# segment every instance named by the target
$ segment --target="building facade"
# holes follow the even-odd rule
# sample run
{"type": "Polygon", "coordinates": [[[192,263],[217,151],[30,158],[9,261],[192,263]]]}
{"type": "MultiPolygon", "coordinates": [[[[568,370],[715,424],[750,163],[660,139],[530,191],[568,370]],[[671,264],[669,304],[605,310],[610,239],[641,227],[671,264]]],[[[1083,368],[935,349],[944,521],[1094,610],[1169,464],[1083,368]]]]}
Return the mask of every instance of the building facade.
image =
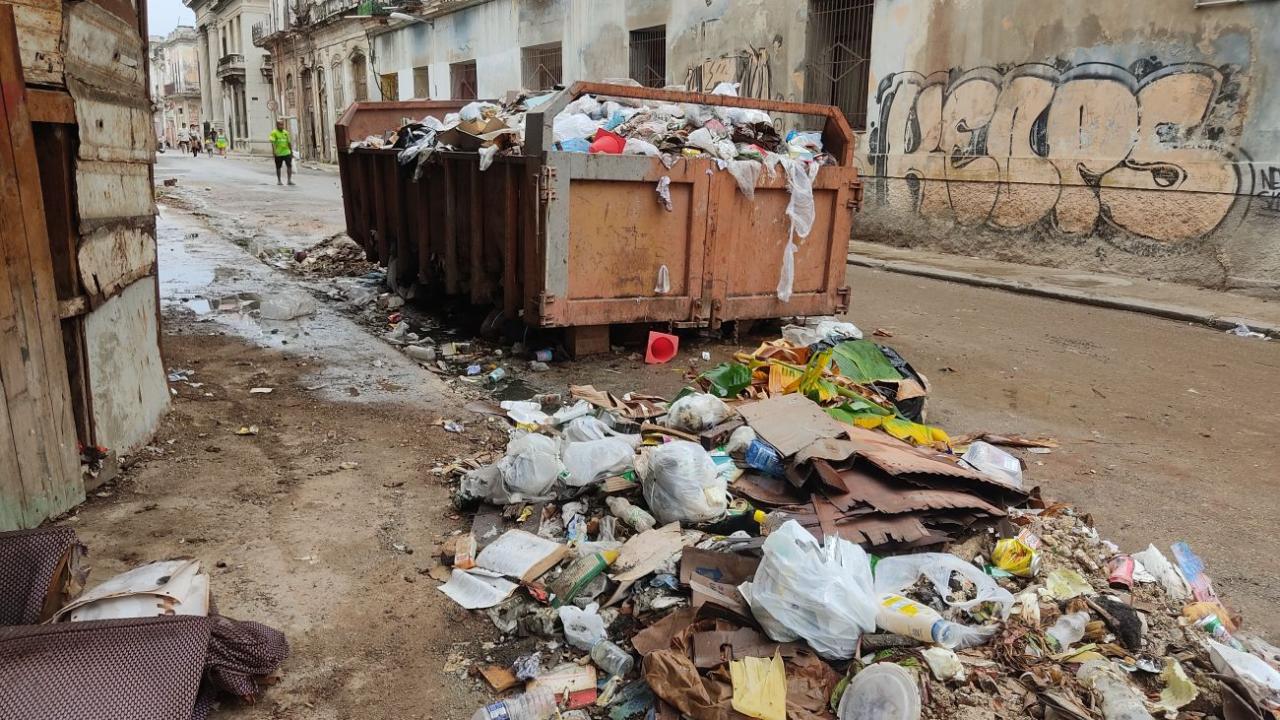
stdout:
{"type": "Polygon", "coordinates": [[[272,0],[271,15],[253,27],[253,41],[260,47],[269,51],[273,60],[273,84],[271,89],[275,118],[284,119],[295,139],[295,149],[303,159],[336,163],[336,148],[332,127],[351,102],[378,98],[370,52],[368,32],[385,24],[386,18],[367,17],[368,9],[362,14],[358,0],[305,0],[301,3],[288,0],[272,0]]]}
{"type": "Polygon", "coordinates": [[[200,78],[201,72],[195,28],[190,26],[179,26],[166,37],[151,36],[148,56],[157,138],[168,147],[177,148],[179,128],[202,125],[200,78]]]}
{"type": "Polygon", "coordinates": [[[722,81],[738,82],[743,96],[838,104],[859,136],[858,162],[866,181],[866,202],[855,228],[856,238],[1048,265],[1114,272],[1280,296],[1280,112],[1280,0],[1141,0],[1045,4],[1042,0],[436,0],[413,11],[417,19],[385,19],[371,30],[367,66],[376,79],[371,98],[503,98],[509,91],[615,78],[708,91],[722,81]]]}
{"type": "Polygon", "coordinates": [[[272,57],[252,43],[252,27],[270,16],[270,0],[182,0],[196,15],[197,49],[200,59],[201,114],[204,120],[202,130],[207,133],[211,129],[225,131],[233,151],[270,155],[268,136],[273,126],[273,115],[269,105],[271,98],[272,57]]]}

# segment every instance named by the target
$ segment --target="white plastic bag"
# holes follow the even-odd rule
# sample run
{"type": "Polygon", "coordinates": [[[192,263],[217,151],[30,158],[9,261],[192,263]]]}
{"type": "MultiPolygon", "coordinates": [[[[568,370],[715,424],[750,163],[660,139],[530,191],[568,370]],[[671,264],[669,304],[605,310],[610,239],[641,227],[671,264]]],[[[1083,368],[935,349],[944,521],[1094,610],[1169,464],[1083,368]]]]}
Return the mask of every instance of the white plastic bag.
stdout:
{"type": "Polygon", "coordinates": [[[1172,599],[1176,602],[1183,602],[1190,598],[1191,594],[1185,581],[1169,561],[1152,543],[1146,550],[1132,554],[1133,559],[1142,566],[1149,575],[1155,577],[1172,599]]]}
{"type": "Polygon", "coordinates": [[[540,403],[532,401],[524,401],[508,400],[500,402],[500,407],[507,412],[507,416],[518,423],[525,424],[539,425],[550,421],[550,416],[542,411],[540,403]]]}
{"type": "Polygon", "coordinates": [[[779,300],[785,303],[789,301],[793,293],[794,279],[794,256],[798,247],[789,235],[784,252],[776,294],[779,300]]]}
{"type": "Polygon", "coordinates": [[[569,422],[563,432],[565,440],[572,442],[583,442],[600,440],[615,434],[608,424],[593,416],[578,417],[569,422]]]}
{"type": "Polygon", "coordinates": [[[584,487],[600,481],[607,477],[620,474],[634,467],[635,457],[635,446],[629,439],[622,437],[610,437],[602,439],[582,442],[567,442],[562,449],[561,458],[568,473],[563,481],[566,486],[576,488],[584,487]]]}
{"type": "Polygon", "coordinates": [[[726,452],[732,454],[738,452],[746,452],[747,448],[756,440],[757,435],[753,428],[745,425],[733,431],[725,447],[726,452]]]}
{"type": "Polygon", "coordinates": [[[869,559],[858,545],[837,537],[828,537],[825,544],[819,545],[815,537],[792,519],[768,535],[763,547],[764,557],[752,580],[738,586],[756,619],[771,638],[783,642],[804,638],[823,658],[834,660],[852,658],[862,633],[874,631],[877,608],[869,559]]]}
{"type": "Polygon", "coordinates": [[[487,114],[492,115],[497,113],[500,108],[492,103],[474,101],[464,106],[459,112],[459,117],[462,121],[471,122],[480,120],[487,114]]]}
{"type": "Polygon", "coordinates": [[[720,398],[705,393],[693,392],[680,398],[670,405],[663,423],[668,427],[694,433],[698,433],[715,426],[727,420],[733,412],[720,398]]]}
{"type": "Polygon", "coordinates": [[[503,505],[517,502],[550,500],[556,496],[557,479],[565,469],[559,457],[557,441],[542,434],[525,434],[511,440],[508,444],[506,454],[494,465],[471,472],[463,479],[460,491],[464,498],[482,498],[493,504],[503,505]]]}
{"type": "Polygon", "coordinates": [[[582,610],[572,605],[560,606],[558,613],[563,625],[566,638],[569,644],[581,650],[589,651],[597,644],[606,638],[605,625],[604,621],[598,613],[598,603],[592,603],[582,610]]]}
{"type": "Polygon", "coordinates": [[[599,101],[591,95],[587,94],[570,102],[565,108],[564,113],[573,114],[584,114],[596,118],[600,117],[603,111],[603,107],[599,101]]]}
{"type": "Polygon", "coordinates": [[[727,163],[727,169],[734,178],[740,191],[749,199],[754,199],[755,187],[763,170],[763,164],[753,160],[738,160],[730,159],[727,163]]]}
{"type": "Polygon", "coordinates": [[[491,166],[496,155],[499,149],[497,145],[489,145],[479,149],[478,153],[479,159],[479,170],[483,172],[491,166]]]}
{"type": "Polygon", "coordinates": [[[627,138],[623,153],[630,155],[640,155],[656,157],[660,154],[658,148],[653,144],[647,141],[636,138],[627,138]]]}
{"type": "Polygon", "coordinates": [[[1019,459],[1011,454],[984,441],[979,440],[971,443],[961,458],[964,462],[996,482],[1015,488],[1021,489],[1023,485],[1022,465],[1019,459]]]}
{"type": "Polygon", "coordinates": [[[650,511],[661,524],[674,522],[711,522],[724,515],[728,508],[727,485],[710,456],[699,444],[687,441],[676,441],[649,449],[636,460],[637,473],[640,477],[643,495],[650,511]]]}
{"type": "Polygon", "coordinates": [[[884,558],[877,563],[875,574],[875,590],[877,595],[887,593],[899,593],[912,586],[922,574],[931,582],[938,594],[949,606],[959,609],[968,610],[984,602],[995,602],[1001,606],[1001,618],[1007,618],[1014,603],[1014,598],[1010,592],[1002,588],[979,568],[954,555],[946,553],[921,553],[884,558]],[[977,587],[976,597],[972,600],[955,602],[951,601],[950,577],[956,572],[977,587]]]}
{"type": "Polygon", "coordinates": [[[555,142],[562,142],[572,139],[583,139],[593,136],[599,127],[599,123],[583,113],[572,113],[565,111],[556,116],[553,122],[553,134],[555,142]]]}
{"type": "Polygon", "coordinates": [[[1255,655],[1237,650],[1226,645],[1208,639],[1211,659],[1215,668],[1220,673],[1238,678],[1260,696],[1274,703],[1280,703],[1280,672],[1255,655]]]}
{"type": "Polygon", "coordinates": [[[718,156],[717,140],[710,130],[704,127],[701,127],[689,133],[686,139],[686,146],[697,148],[718,156]]]}

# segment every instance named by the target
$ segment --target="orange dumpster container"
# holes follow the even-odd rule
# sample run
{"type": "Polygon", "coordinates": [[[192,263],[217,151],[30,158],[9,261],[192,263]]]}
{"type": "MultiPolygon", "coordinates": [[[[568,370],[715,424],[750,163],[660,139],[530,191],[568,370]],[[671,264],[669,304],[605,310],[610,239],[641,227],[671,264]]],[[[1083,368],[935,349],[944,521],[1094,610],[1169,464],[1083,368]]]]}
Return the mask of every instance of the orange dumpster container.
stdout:
{"type": "Polygon", "coordinates": [[[676,327],[714,327],[731,320],[834,314],[848,309],[849,293],[844,283],[846,255],[854,216],[861,203],[862,186],[853,163],[854,138],[841,112],[835,107],[585,82],[572,85],[527,113],[522,155],[500,156],[483,172],[476,152],[434,152],[417,183],[412,180],[413,165],[399,166],[396,151],[349,147],[349,141],[398,126],[400,118],[456,111],[460,103],[358,103],[339,121],[337,132],[348,233],[387,268],[394,284],[417,284],[422,292],[467,297],[472,303],[496,305],[534,327],[581,327],[631,323],[663,323],[676,327]],[[679,158],[669,169],[656,157],[565,152],[554,149],[552,120],[571,101],[586,94],[607,98],[738,107],[821,119],[824,146],[839,164],[820,168],[812,183],[816,217],[808,238],[798,238],[792,296],[784,303],[776,293],[791,221],[784,212],[790,199],[785,172],[760,177],[753,200],[742,195],[733,176],[708,158],[679,158]],[[668,211],[655,190],[665,177],[672,201],[668,211]]]}

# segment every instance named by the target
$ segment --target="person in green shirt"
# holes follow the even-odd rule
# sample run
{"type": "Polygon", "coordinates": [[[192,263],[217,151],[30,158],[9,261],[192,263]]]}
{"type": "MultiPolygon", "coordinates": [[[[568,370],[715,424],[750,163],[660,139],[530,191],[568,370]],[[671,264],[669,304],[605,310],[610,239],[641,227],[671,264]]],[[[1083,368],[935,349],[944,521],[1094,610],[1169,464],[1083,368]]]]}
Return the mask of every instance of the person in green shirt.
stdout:
{"type": "Polygon", "coordinates": [[[289,185],[294,185],[293,175],[291,135],[285,128],[285,122],[282,118],[276,121],[276,129],[270,133],[269,139],[272,146],[277,178],[277,185],[281,184],[281,165],[287,166],[287,177],[289,185]]]}

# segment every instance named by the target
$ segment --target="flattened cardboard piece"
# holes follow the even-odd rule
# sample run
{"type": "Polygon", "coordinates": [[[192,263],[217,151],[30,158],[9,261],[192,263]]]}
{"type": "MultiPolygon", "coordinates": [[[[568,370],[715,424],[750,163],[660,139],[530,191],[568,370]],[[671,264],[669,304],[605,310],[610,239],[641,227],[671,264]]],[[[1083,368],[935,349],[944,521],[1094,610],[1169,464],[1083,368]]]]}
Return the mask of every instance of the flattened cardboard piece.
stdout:
{"type": "Polygon", "coordinates": [[[687,546],[682,549],[679,576],[681,585],[688,586],[693,575],[697,574],[711,581],[735,586],[752,578],[761,561],[760,558],[752,557],[730,552],[719,552],[687,546]]]}
{"type": "MultiPolygon", "coordinates": [[[[841,507],[846,506],[849,499],[868,505],[880,512],[891,514],[917,511],[961,509],[974,511],[996,517],[1004,517],[1004,511],[972,493],[950,489],[926,489],[896,481],[878,473],[854,469],[841,472],[840,475],[848,491],[839,501],[831,500],[841,507]]],[[[815,461],[815,466],[825,461],[815,461]]]]}
{"type": "Polygon", "coordinates": [[[479,669],[478,672],[496,693],[502,693],[520,684],[520,681],[509,668],[497,665],[491,665],[479,669]]]}
{"type": "Polygon", "coordinates": [[[597,675],[595,666],[590,664],[580,666],[574,663],[565,663],[540,675],[526,684],[526,692],[538,689],[549,689],[556,695],[558,703],[571,709],[576,709],[589,706],[595,702],[597,695],[596,679],[597,675]]]}
{"type": "Polygon", "coordinates": [[[752,470],[748,470],[731,484],[730,489],[735,493],[745,497],[757,505],[771,507],[778,507],[796,504],[804,502],[804,496],[784,480],[768,476],[752,470]]]}
{"type": "Polygon", "coordinates": [[[737,409],[747,423],[753,428],[760,439],[770,444],[784,457],[791,457],[806,447],[821,439],[844,437],[849,427],[835,420],[818,405],[800,393],[792,393],[750,403],[739,405],[737,409]]]}
{"type": "Polygon", "coordinates": [[[641,631],[632,637],[632,647],[643,656],[655,651],[670,648],[672,639],[695,621],[697,614],[696,609],[689,607],[677,609],[641,631]]]}
{"type": "Polygon", "coordinates": [[[807,646],[801,642],[780,643],[772,640],[762,633],[750,628],[740,628],[728,631],[707,631],[693,634],[691,639],[694,665],[700,669],[713,668],[733,660],[739,660],[746,657],[770,657],[776,654],[786,657],[792,657],[805,650],[807,646]]]}
{"type": "Polygon", "coordinates": [[[666,402],[660,397],[630,394],[621,399],[609,392],[598,390],[591,385],[570,385],[570,395],[576,399],[585,400],[593,405],[610,410],[625,418],[638,421],[647,420],[667,414],[666,402]]]}
{"type": "Polygon", "coordinates": [[[480,551],[499,538],[503,533],[506,525],[503,511],[501,507],[487,504],[482,504],[477,510],[472,522],[472,535],[476,540],[477,551],[480,551]]]}
{"type": "Polygon", "coordinates": [[[691,578],[691,604],[696,610],[708,605],[714,605],[718,615],[725,616],[729,619],[744,623],[753,623],[753,617],[749,606],[738,590],[734,585],[712,581],[701,576],[696,575],[691,578]]]}

